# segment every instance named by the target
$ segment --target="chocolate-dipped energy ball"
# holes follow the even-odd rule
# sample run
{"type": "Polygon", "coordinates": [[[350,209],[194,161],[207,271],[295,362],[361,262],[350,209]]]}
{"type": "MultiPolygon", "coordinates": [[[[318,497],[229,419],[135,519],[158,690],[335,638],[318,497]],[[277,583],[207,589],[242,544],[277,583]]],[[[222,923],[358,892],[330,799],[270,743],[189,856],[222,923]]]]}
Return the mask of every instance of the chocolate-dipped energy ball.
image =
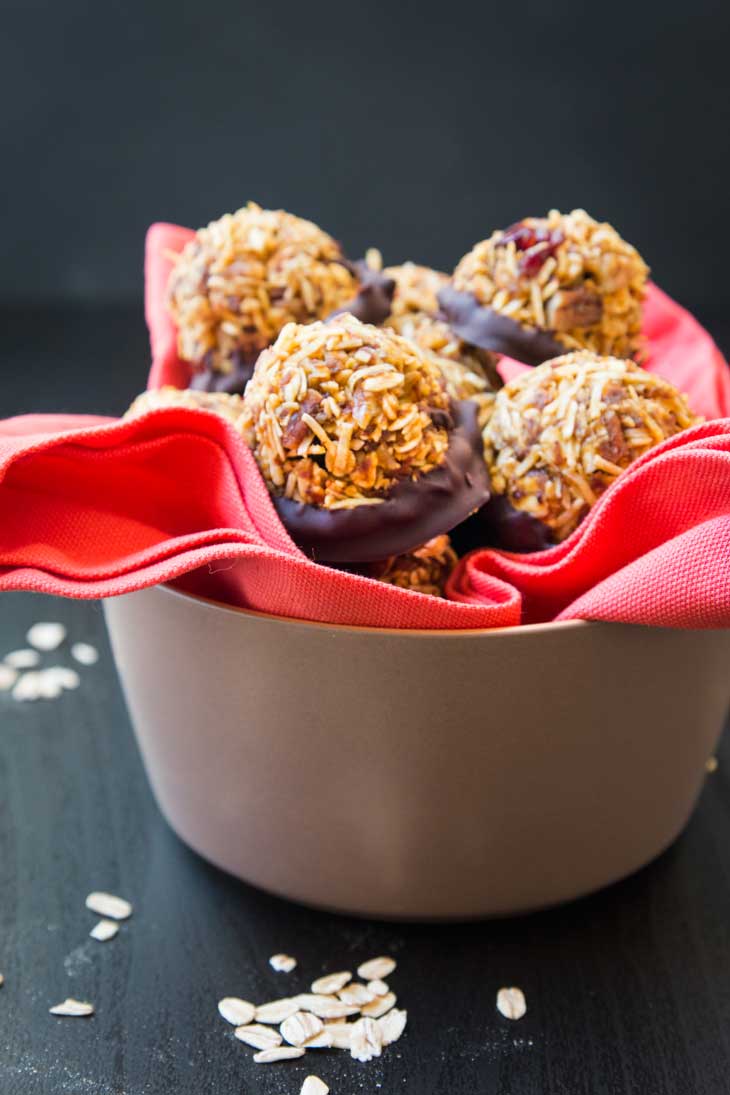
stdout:
{"type": "Polygon", "coordinates": [[[155,409],[171,407],[182,407],[213,412],[236,425],[243,411],[243,401],[240,396],[221,392],[209,392],[179,389],[167,385],[159,389],[147,390],[137,397],[126,413],[125,417],[137,417],[155,409]]]}
{"type": "Polygon", "coordinates": [[[649,270],[640,255],[609,224],[597,222],[581,209],[564,215],[553,209],[545,218],[529,217],[477,244],[457,265],[450,285],[439,291],[439,302],[454,332],[472,344],[507,355],[533,366],[572,349],[625,358],[635,356],[641,345],[642,302],[649,270]]]}
{"type": "Polygon", "coordinates": [[[452,549],[448,535],[440,535],[409,553],[391,558],[379,564],[372,564],[368,575],[380,581],[413,591],[435,596],[443,597],[446,583],[458,560],[456,552],[452,549]]]}
{"type": "Polygon", "coordinates": [[[401,265],[386,268],[382,273],[394,281],[395,287],[391,313],[384,324],[416,344],[423,351],[432,357],[442,373],[448,393],[456,400],[475,399],[479,402],[503,385],[496,367],[496,355],[459,339],[439,315],[438,292],[450,283],[447,274],[410,262],[401,265]]]}
{"type": "Polygon", "coordinates": [[[389,292],[382,300],[383,280],[347,261],[338,242],[311,222],[280,210],[270,212],[253,203],[200,229],[181,252],[173,268],[168,285],[168,306],[178,332],[178,355],[193,366],[192,388],[242,392],[258,355],[289,322],[306,323],[322,319],[346,306],[376,313],[379,323],[389,310],[389,292]]]}
{"type": "Polygon", "coordinates": [[[435,363],[404,338],[344,314],[327,324],[287,325],[271,348],[261,354],[245,394],[242,427],[282,519],[297,543],[315,558],[331,562],[370,562],[406,552],[456,525],[488,498],[488,481],[474,405],[451,402],[435,363]]]}
{"type": "Polygon", "coordinates": [[[492,517],[498,542],[511,550],[524,550],[562,541],[574,530],[598,498],[624,469],[649,449],[697,422],[684,397],[668,381],[646,372],[630,361],[580,352],[562,356],[514,379],[497,394],[493,413],[484,434],[486,458],[494,496],[484,512],[492,517]],[[535,519],[534,533],[545,532],[543,543],[537,534],[531,544],[523,516],[535,519]]]}

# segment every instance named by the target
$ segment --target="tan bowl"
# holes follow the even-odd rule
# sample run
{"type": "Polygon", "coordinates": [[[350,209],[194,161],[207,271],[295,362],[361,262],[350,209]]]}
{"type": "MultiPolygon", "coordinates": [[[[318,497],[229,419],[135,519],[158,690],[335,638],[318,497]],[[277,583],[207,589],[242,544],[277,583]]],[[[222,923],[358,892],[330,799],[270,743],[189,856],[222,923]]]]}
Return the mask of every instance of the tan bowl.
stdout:
{"type": "Polygon", "coordinates": [[[576,621],[489,631],[401,631],[321,625],[247,612],[158,587],[105,602],[111,641],[147,771],[161,810],[180,837],[207,859],[260,888],[306,903],[355,914],[389,918],[462,918],[523,912],[577,897],[627,875],[658,855],[678,836],[691,813],[730,701],[730,631],[684,631],[576,621]]]}

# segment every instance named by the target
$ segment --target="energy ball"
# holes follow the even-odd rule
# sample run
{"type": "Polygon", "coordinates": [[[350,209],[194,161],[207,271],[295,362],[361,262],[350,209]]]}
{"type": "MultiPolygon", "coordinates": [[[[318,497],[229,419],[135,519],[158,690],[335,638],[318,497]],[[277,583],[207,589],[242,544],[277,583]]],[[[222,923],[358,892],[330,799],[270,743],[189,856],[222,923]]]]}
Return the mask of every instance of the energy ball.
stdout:
{"type": "Polygon", "coordinates": [[[636,249],[621,238],[611,225],[597,222],[581,209],[564,215],[553,209],[545,218],[529,217],[477,244],[458,264],[450,284],[439,292],[439,302],[453,330],[466,341],[483,348],[505,354],[532,366],[572,350],[587,349],[597,354],[626,358],[636,356],[641,347],[642,304],[649,270],[636,249]]]}
{"type": "Polygon", "coordinates": [[[338,242],[311,222],[281,210],[263,210],[254,202],[199,229],[177,258],[168,282],[168,307],[177,329],[179,356],[193,366],[192,388],[243,392],[259,353],[273,341],[288,322],[305,323],[321,320],[346,306],[372,311],[380,305],[379,323],[389,310],[389,301],[377,298],[381,282],[346,259],[338,242]]]}
{"type": "Polygon", "coordinates": [[[137,397],[126,413],[125,417],[136,417],[156,409],[175,406],[210,411],[236,424],[240,418],[243,411],[243,401],[240,396],[221,392],[210,392],[196,391],[166,386],[162,388],[146,391],[137,397]]]}
{"type": "Polygon", "coordinates": [[[387,268],[382,273],[394,281],[395,287],[391,312],[384,325],[416,344],[420,349],[433,358],[442,373],[448,393],[456,400],[475,399],[480,403],[486,394],[489,403],[491,392],[501,387],[502,381],[496,368],[496,354],[468,344],[459,339],[439,315],[438,292],[450,283],[447,274],[410,262],[387,268]]]}
{"type": "Polygon", "coordinates": [[[631,361],[599,356],[585,351],[565,355],[518,376],[497,393],[493,413],[484,434],[485,452],[494,498],[485,509],[492,514],[500,546],[521,550],[511,534],[526,533],[518,518],[527,515],[545,534],[544,542],[532,544],[533,548],[564,540],[577,526],[600,496],[634,460],[666,439],[700,421],[691,412],[683,395],[664,379],[643,370],[631,361]]]}
{"type": "Polygon", "coordinates": [[[451,402],[437,366],[412,343],[388,330],[364,324],[347,314],[326,323],[286,326],[273,345],[261,354],[245,394],[241,426],[283,521],[298,544],[316,558],[332,562],[371,562],[407,552],[460,522],[488,498],[488,481],[474,405],[451,402]]]}
{"type": "Polygon", "coordinates": [[[458,562],[458,556],[451,546],[448,535],[441,535],[434,538],[412,552],[389,559],[380,564],[373,564],[370,570],[370,576],[380,581],[417,592],[439,597],[443,597],[447,580],[458,562]]]}
{"type": "MultiPolygon", "coordinates": [[[[395,286],[391,314],[387,322],[395,328],[399,319],[408,316],[426,315],[435,316],[438,312],[437,292],[449,282],[448,275],[432,268],[408,261],[399,265],[388,267],[383,272],[394,280],[395,286]]],[[[369,251],[368,258],[374,253],[369,251]]]]}

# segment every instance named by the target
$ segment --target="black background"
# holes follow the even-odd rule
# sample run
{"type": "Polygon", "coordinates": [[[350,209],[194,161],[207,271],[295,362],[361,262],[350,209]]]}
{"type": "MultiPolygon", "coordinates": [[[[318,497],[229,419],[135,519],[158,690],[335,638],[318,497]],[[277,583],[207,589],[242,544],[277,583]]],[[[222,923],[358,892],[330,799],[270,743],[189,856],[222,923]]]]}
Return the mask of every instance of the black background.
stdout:
{"type": "Polygon", "coordinates": [[[0,40],[0,87],[4,196],[0,208],[0,300],[114,301],[140,298],[143,234],[150,221],[164,219],[196,227],[251,198],[313,218],[356,254],[376,243],[392,262],[409,257],[449,269],[478,238],[524,214],[580,206],[611,222],[645,254],[659,283],[710,322],[725,310],[730,280],[730,96],[726,52],[730,43],[730,6],[723,0],[619,0],[611,4],[526,0],[520,3],[440,4],[411,0],[325,3],[158,0],[3,0],[0,40]]]}

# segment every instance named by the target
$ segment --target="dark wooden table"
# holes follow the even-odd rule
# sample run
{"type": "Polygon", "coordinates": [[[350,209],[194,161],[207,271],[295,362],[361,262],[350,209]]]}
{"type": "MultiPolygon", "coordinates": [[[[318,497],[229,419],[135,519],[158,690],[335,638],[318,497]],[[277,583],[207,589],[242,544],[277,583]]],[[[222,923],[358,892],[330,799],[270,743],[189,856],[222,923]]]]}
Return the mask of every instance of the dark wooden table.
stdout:
{"type": "MultiPolygon", "coordinates": [[[[0,696],[0,972],[0,1094],[20,1095],[297,1095],[306,1072],[314,1071],[330,1084],[333,1095],[406,1091],[421,1095],[717,1095],[730,1091],[730,752],[726,745],[687,831],[669,852],[633,878],[569,907],[517,920],[453,926],[404,926],[359,921],[320,914],[268,897],[211,868],[180,844],[160,817],[147,785],[109,652],[99,604],[57,601],[30,595],[3,595],[0,611],[0,655],[23,644],[26,627],[40,619],[62,620],[73,638],[91,641],[102,650],[99,665],[82,671],[82,688],[57,700],[22,705],[0,696]],[[339,1052],[278,1066],[259,1067],[216,1014],[217,999],[229,993],[260,1000],[301,990],[325,968],[349,968],[377,953],[392,953],[400,964],[391,981],[410,1017],[406,1035],[378,1061],[360,1065],[339,1052]],[[91,889],[107,889],[133,900],[136,912],[114,941],[102,945],[87,938],[94,918],[83,906],[91,889]],[[495,1012],[495,991],[513,983],[526,991],[529,1013],[520,1023],[510,1023],[495,1012]],[[98,1011],[92,1020],[55,1019],[47,1009],[67,996],[92,999],[98,1011]],[[290,976],[271,972],[267,957],[280,950],[298,956],[300,968],[290,976]]],[[[5,353],[0,394],[2,416],[28,409],[120,412],[144,382],[147,354],[144,330],[136,310],[92,312],[12,312],[3,317],[5,353]]]]}

